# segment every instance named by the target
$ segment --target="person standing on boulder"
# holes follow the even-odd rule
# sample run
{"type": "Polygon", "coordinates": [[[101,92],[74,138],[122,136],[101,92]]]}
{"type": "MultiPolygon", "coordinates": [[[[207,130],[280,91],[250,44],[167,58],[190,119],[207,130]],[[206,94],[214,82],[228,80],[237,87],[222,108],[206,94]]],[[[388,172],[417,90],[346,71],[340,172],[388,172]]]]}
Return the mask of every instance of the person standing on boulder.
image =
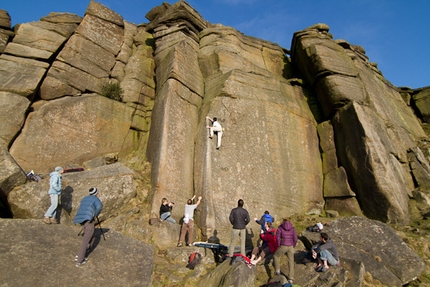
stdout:
{"type": "Polygon", "coordinates": [[[275,274],[278,275],[280,274],[280,260],[281,256],[285,254],[287,255],[288,269],[288,274],[286,274],[290,284],[293,284],[294,276],[294,247],[297,245],[298,237],[294,227],[288,219],[283,219],[282,224],[278,228],[276,232],[276,241],[279,247],[278,248],[274,255],[275,274]]]}
{"type": "Polygon", "coordinates": [[[199,195],[198,200],[196,204],[192,204],[196,196],[195,195],[190,199],[188,199],[186,206],[185,204],[183,223],[182,225],[180,238],[177,246],[181,248],[183,241],[184,243],[186,233],[188,232],[188,246],[192,246],[193,241],[194,223],[193,217],[194,213],[194,211],[200,203],[202,199],[201,195],[200,197],[199,195]]]}
{"type": "Polygon", "coordinates": [[[44,216],[43,222],[47,224],[56,223],[57,223],[57,221],[56,217],[59,199],[62,189],[62,174],[64,171],[63,167],[57,166],[54,171],[50,173],[50,188],[48,192],[48,193],[50,197],[51,204],[44,216]]]}
{"type": "Polygon", "coordinates": [[[83,237],[81,245],[78,254],[75,258],[76,264],[76,268],[86,264],[87,260],[86,255],[88,251],[94,243],[94,233],[95,225],[94,221],[100,213],[103,207],[102,203],[98,197],[98,189],[94,187],[89,189],[89,195],[83,198],[74,219],[74,224],[80,224],[83,229],[83,237]]]}
{"type": "Polygon", "coordinates": [[[212,139],[215,131],[217,134],[217,144],[216,149],[219,149],[221,145],[221,141],[223,133],[223,129],[221,125],[218,121],[216,117],[215,116],[212,120],[209,116],[205,118],[212,122],[212,126],[205,126],[210,130],[210,134],[209,138],[212,139]]]}
{"type": "Polygon", "coordinates": [[[231,235],[231,240],[229,248],[229,256],[233,258],[235,246],[238,236],[240,236],[240,240],[241,254],[246,257],[245,249],[246,235],[246,225],[250,222],[250,218],[249,214],[247,210],[243,208],[244,202],[241,198],[238,201],[238,207],[232,209],[230,214],[229,219],[233,227],[231,235]]]}

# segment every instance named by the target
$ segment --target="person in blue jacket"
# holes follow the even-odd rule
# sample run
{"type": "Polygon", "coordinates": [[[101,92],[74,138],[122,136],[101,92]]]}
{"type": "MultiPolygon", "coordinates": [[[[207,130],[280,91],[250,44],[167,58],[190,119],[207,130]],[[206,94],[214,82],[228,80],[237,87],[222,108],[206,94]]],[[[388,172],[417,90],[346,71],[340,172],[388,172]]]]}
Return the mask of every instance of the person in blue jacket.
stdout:
{"type": "Polygon", "coordinates": [[[56,223],[57,223],[56,214],[57,214],[57,210],[59,199],[62,189],[62,174],[64,171],[62,167],[58,166],[57,166],[54,171],[50,173],[50,188],[48,192],[49,196],[50,196],[51,204],[44,216],[43,222],[47,224],[56,223]]]}
{"type": "Polygon", "coordinates": [[[100,213],[103,207],[102,203],[98,197],[98,189],[94,187],[89,189],[89,195],[82,199],[78,210],[75,216],[74,220],[74,224],[80,224],[83,228],[83,237],[81,245],[78,254],[75,258],[76,263],[76,267],[83,265],[87,262],[86,254],[89,249],[93,245],[94,241],[94,231],[95,225],[94,220],[100,213]]]}
{"type": "Polygon", "coordinates": [[[261,233],[265,233],[263,232],[266,231],[265,223],[268,222],[272,223],[274,222],[274,218],[270,215],[269,211],[266,210],[260,219],[259,221],[257,218],[254,218],[255,222],[261,225],[261,233]]]}

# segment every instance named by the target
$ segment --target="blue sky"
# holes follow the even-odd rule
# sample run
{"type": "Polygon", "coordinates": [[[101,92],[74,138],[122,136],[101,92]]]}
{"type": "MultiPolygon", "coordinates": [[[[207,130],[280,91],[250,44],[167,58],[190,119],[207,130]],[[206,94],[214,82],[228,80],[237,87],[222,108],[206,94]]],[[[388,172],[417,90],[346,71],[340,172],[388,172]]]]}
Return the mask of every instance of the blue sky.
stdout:
{"type": "MultiPolygon", "coordinates": [[[[430,25],[430,0],[269,0],[188,0],[187,2],[201,14],[203,18],[211,23],[218,23],[235,28],[245,34],[274,42],[285,48],[290,49],[293,33],[304,29],[316,23],[327,23],[335,39],[343,39],[352,44],[363,46],[371,62],[377,63],[385,78],[395,85],[416,88],[430,86],[430,33],[428,29],[430,25]]],[[[36,21],[52,12],[68,12],[83,16],[90,0],[0,0],[0,8],[8,11],[12,19],[12,25],[36,21]]],[[[103,4],[121,15],[126,20],[137,24],[149,22],[144,16],[152,8],[166,2],[172,4],[177,1],[161,0],[98,0],[103,4]]]]}

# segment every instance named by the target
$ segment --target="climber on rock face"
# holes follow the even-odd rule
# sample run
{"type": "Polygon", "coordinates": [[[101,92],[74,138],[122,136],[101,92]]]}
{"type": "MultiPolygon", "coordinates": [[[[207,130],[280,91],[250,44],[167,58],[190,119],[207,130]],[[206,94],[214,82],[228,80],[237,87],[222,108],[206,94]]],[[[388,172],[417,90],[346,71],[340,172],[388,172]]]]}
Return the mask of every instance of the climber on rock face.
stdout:
{"type": "Polygon", "coordinates": [[[212,126],[205,126],[210,130],[210,134],[209,138],[212,139],[214,132],[217,134],[217,144],[216,149],[219,149],[221,145],[221,141],[223,133],[223,129],[220,123],[218,122],[216,117],[215,116],[212,120],[209,116],[205,118],[212,122],[212,126]]]}

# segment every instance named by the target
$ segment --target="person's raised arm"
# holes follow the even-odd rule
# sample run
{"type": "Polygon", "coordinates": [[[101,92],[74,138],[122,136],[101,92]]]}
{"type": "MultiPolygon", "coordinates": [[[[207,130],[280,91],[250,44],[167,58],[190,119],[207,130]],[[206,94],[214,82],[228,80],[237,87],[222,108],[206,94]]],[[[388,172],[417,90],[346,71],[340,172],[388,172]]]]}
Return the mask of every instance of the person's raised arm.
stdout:
{"type": "MultiPolygon", "coordinates": [[[[199,195],[198,200],[196,204],[197,205],[199,205],[202,199],[202,196],[200,196],[199,195]]],[[[195,197],[195,196],[194,195],[194,197],[195,197]]]]}

